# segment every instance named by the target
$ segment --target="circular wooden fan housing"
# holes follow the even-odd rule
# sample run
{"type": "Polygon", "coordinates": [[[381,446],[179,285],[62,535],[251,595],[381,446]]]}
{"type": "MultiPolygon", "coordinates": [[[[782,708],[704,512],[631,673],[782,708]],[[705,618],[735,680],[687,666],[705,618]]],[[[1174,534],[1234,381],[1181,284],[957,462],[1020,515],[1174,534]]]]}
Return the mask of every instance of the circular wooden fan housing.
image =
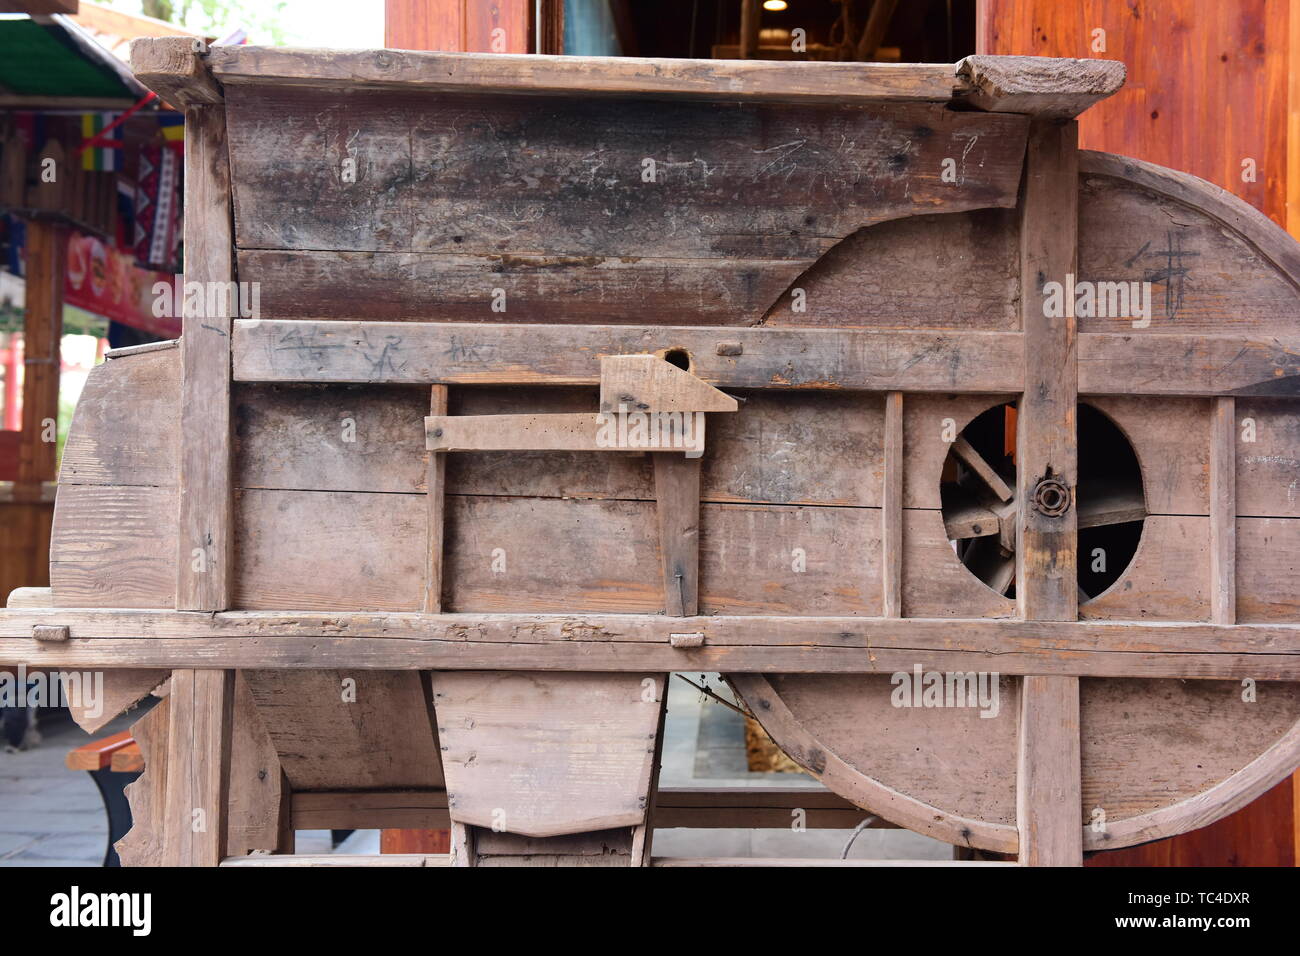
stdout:
{"type": "MultiPolygon", "coordinates": [[[[1079,475],[1073,500],[1037,475],[1028,506],[1077,509],[1080,621],[1211,622],[1212,600],[1210,471],[1212,454],[1235,455],[1235,623],[1294,624],[1300,620],[1293,589],[1300,563],[1300,505],[1291,492],[1300,411],[1288,376],[1235,392],[1236,433],[1248,425],[1258,442],[1226,451],[1213,438],[1222,400],[1171,389],[1160,395],[1089,394],[1081,361],[1077,430],[1079,475]]],[[[790,757],[840,795],[891,821],[954,844],[1013,854],[1019,849],[1017,789],[1022,677],[994,674],[997,708],[898,706],[898,675],[872,674],[735,674],[728,678],[767,732],[790,757]]],[[[1086,850],[1124,847],[1202,827],[1245,805],[1294,770],[1300,757],[1300,683],[1259,681],[1251,696],[1240,680],[1154,678],[1135,675],[1079,678],[1082,844],[1086,850]]],[[[1152,280],[1153,317],[1143,327],[1125,317],[1079,318],[1080,344],[1094,333],[1120,334],[1138,357],[1145,337],[1163,332],[1233,338],[1225,363],[1244,341],[1288,336],[1300,307],[1300,258],[1293,240],[1249,206],[1202,180],[1129,159],[1084,151],[1079,156],[1078,278],[1152,280]],[[1180,257],[1176,276],[1143,259],[1153,249],[1180,257]]],[[[1010,395],[903,394],[901,617],[951,619],[955,635],[968,620],[1015,619],[1017,486],[1010,395]]],[[[934,322],[974,331],[1016,330],[1017,220],[998,211],[920,217],[865,229],[831,249],[798,283],[810,301],[847,300],[857,283],[898,261],[927,264],[940,249],[933,288],[964,291],[918,309],[912,300],[877,295],[874,306],[892,325],[934,322]]],[[[1190,356],[1184,369],[1131,364],[1133,377],[1170,374],[1209,381],[1224,363],[1190,356]]],[[[916,651],[916,664],[928,669],[925,650],[916,651]]]]}
{"type": "MultiPolygon", "coordinates": [[[[1078,405],[1079,489],[1076,497],[1059,481],[1046,475],[1032,487],[1028,505],[1049,514],[1062,514],[1072,508],[1077,509],[1079,598],[1082,603],[1103,593],[1123,577],[1138,549],[1146,512],[1140,464],[1128,438],[1105,414],[1089,404],[1078,405]]],[[[997,594],[1014,598],[1016,569],[1016,519],[1020,507],[1015,464],[1015,405],[1007,403],[994,406],[973,419],[953,442],[943,468],[940,490],[945,531],[961,563],[997,594]]]]}

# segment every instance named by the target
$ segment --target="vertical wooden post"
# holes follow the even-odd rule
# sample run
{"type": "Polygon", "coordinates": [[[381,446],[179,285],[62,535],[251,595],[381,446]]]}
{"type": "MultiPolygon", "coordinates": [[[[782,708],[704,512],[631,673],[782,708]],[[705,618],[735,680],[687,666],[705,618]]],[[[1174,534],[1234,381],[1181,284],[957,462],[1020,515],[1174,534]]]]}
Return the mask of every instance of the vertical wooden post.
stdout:
{"type": "Polygon", "coordinates": [[[760,36],[760,29],[761,17],[760,0],[741,0],[741,18],[739,44],[739,53],[741,59],[757,58],[760,36]]]}
{"type": "MultiPolygon", "coordinates": [[[[1036,119],[1031,123],[1025,167],[1020,238],[1025,389],[1018,409],[1017,470],[1019,517],[1017,532],[1017,603],[1025,620],[1068,621],[1077,620],[1077,514],[1075,508],[1077,473],[1077,330],[1071,302],[1061,317],[1046,316],[1044,285],[1049,282],[1069,283],[1076,266],[1077,224],[1077,124],[1036,119]]],[[[1082,865],[1082,829],[1078,678],[1029,676],[1023,679],[1018,761],[1017,810],[1022,865],[1082,865]]]]}
{"type": "MultiPolygon", "coordinates": [[[[427,469],[427,568],[423,609],[430,613],[439,613],[442,609],[442,592],[445,510],[445,482],[446,454],[430,451],[427,469]]],[[[449,391],[446,385],[435,385],[431,387],[430,415],[447,415],[449,391]]]]}
{"type": "MultiPolygon", "coordinates": [[[[24,367],[22,420],[19,438],[17,484],[34,501],[40,501],[40,485],[56,478],[56,444],[50,422],[57,423],[61,357],[62,312],[66,249],[64,230],[48,220],[29,220],[26,226],[26,292],[24,322],[24,367]]],[[[58,175],[63,176],[66,170],[59,168],[58,175]]]]}
{"type": "Polygon", "coordinates": [[[1235,554],[1236,546],[1236,424],[1235,399],[1231,397],[1217,397],[1213,408],[1210,433],[1210,512],[1212,621],[1216,624],[1236,624],[1235,554]]]}
{"type": "Polygon", "coordinates": [[[228,798],[234,680],[234,671],[178,669],[173,671],[169,695],[170,715],[167,743],[163,854],[163,866],[217,866],[226,854],[228,827],[228,798]]]}
{"type": "Polygon", "coordinates": [[[231,194],[226,142],[224,106],[199,104],[185,109],[185,281],[188,289],[201,289],[204,302],[197,315],[184,315],[180,346],[182,357],[181,434],[182,445],[179,494],[177,608],[181,610],[222,610],[230,607],[231,519],[232,503],[231,480],[230,350],[232,315],[239,307],[233,284],[231,194]],[[221,289],[231,290],[227,301],[222,301],[221,289]]]}
{"type": "Polygon", "coordinates": [[[700,473],[701,459],[689,459],[679,453],[655,452],[653,457],[663,584],[665,597],[665,614],[672,616],[692,616],[698,613],[699,523],[700,509],[700,473]]]}
{"type": "Polygon", "coordinates": [[[903,392],[888,392],[885,399],[884,480],[882,518],[882,616],[888,618],[901,618],[901,601],[903,501],[903,392]]]}

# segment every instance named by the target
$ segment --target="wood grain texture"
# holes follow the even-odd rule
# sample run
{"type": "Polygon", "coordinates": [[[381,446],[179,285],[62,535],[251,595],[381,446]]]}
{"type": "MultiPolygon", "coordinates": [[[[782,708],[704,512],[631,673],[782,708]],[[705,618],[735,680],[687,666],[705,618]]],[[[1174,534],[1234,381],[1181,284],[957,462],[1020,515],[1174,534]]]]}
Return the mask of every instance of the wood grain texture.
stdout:
{"type": "Polygon", "coordinates": [[[963,95],[966,101],[981,109],[996,112],[1028,113],[1041,118],[1067,119],[1076,116],[1100,101],[1114,94],[1122,87],[1126,74],[1124,64],[1113,60],[1049,58],[1044,57],[975,55],[964,58],[957,66],[958,75],[967,80],[971,89],[963,95]]]}
{"type": "MultiPolygon", "coordinates": [[[[181,442],[176,563],[176,605],[180,609],[213,610],[230,607],[231,534],[231,478],[230,351],[232,314],[207,315],[204,307],[183,319],[184,334],[181,339],[181,442]]],[[[185,222],[186,282],[199,282],[206,291],[209,283],[229,283],[233,277],[229,171],[224,108],[217,106],[194,106],[186,114],[185,222]]]]}
{"type": "MultiPolygon", "coordinates": [[[[118,669],[103,672],[103,690],[94,701],[94,707],[88,708],[86,699],[80,694],[71,693],[69,686],[73,679],[67,675],[63,675],[63,684],[69,711],[75,723],[88,733],[95,733],[125,711],[134,707],[168,679],[170,672],[165,670],[148,670],[118,669]],[[98,711],[93,716],[90,709],[98,711]]],[[[81,675],[75,675],[79,681],[81,675]]]]}
{"type": "Polygon", "coordinates": [[[56,504],[51,549],[50,573],[55,603],[71,607],[159,607],[173,605],[176,591],[175,542],[176,489],[172,488],[72,485],[61,487],[56,504]]]}
{"type": "MultiPolygon", "coordinates": [[[[1017,407],[1017,474],[1016,591],[1018,611],[1027,620],[1073,621],[1078,617],[1076,484],[1078,479],[1076,408],[1079,381],[1076,350],[1077,328],[1072,315],[1052,319],[1047,316],[1045,284],[1075,272],[1077,257],[1077,128],[1072,121],[1055,126],[1039,120],[1031,127],[1026,163],[1021,226],[1022,326],[1024,330],[1025,390],[1017,407]],[[1064,513],[1052,515],[1034,506],[1035,487],[1048,478],[1058,482],[1066,499],[1064,513]]],[[[1022,685],[1016,780],[1019,859],[1022,865],[1082,865],[1080,792],[1079,693],[1077,680],[1069,677],[1025,676],[1022,685]]]]}
{"type": "MultiPolygon", "coordinates": [[[[1019,294],[1018,221],[1014,210],[990,209],[961,213],[921,214],[860,229],[828,250],[813,265],[770,298],[764,324],[771,327],[949,328],[990,331],[1019,330],[1021,320],[1016,306],[1019,294]],[[803,290],[802,311],[795,311],[795,289],[803,290]],[[961,295],[949,294],[952,288],[961,288],[961,295]]],[[[963,169],[959,162],[955,187],[960,188],[963,169]]]]}
{"type": "Polygon", "coordinates": [[[1176,170],[1184,170],[1229,190],[1281,222],[1285,214],[1287,151],[1286,124],[1275,120],[1285,108],[1287,81],[1287,5],[1258,0],[1245,0],[1229,6],[1180,3],[1143,7],[1139,18],[1123,0],[1090,0],[1066,5],[1024,0],[993,0],[981,5],[980,16],[986,27],[978,53],[1060,56],[1088,55],[1095,27],[1107,25],[1107,51],[1101,55],[1127,64],[1130,84],[1080,116],[1081,146],[1131,155],[1176,170]],[[1253,182],[1243,181],[1241,160],[1255,158],[1260,173],[1253,182]]]}
{"type": "Polygon", "coordinates": [[[112,359],[92,368],[76,405],[62,457],[59,474],[60,485],[142,485],[174,488],[177,479],[180,373],[179,354],[174,347],[112,359]]]}
{"type": "Polygon", "coordinates": [[[460,823],[534,837],[544,837],[639,824],[645,817],[657,728],[665,690],[663,676],[584,674],[459,673],[437,672],[432,680],[452,820],[460,823]]]}
{"type": "Polygon", "coordinates": [[[950,619],[888,619],[864,616],[736,615],[669,618],[657,612],[637,614],[459,614],[236,611],[205,614],[159,610],[18,609],[0,615],[0,653],[10,660],[39,660],[40,666],[119,666],[125,653],[141,667],[174,667],[186,662],[240,668],[357,668],[363,670],[494,669],[566,671],[584,667],[611,672],[721,669],[733,673],[890,673],[909,667],[921,652],[934,668],[996,670],[1006,674],[1042,673],[1081,676],[1129,676],[1213,679],[1300,680],[1295,624],[1241,624],[1233,627],[1161,622],[1049,622],[967,619],[957,628],[950,619]],[[54,623],[70,627],[71,640],[44,645],[31,639],[31,627],[54,623]],[[704,634],[704,644],[689,651],[672,647],[670,633],[704,634]]]}
{"type": "Polygon", "coordinates": [[[1027,866],[1080,866],[1082,861],[1079,681],[1070,677],[1027,676],[1022,679],[1021,704],[1016,779],[1019,862],[1027,866]]]}
{"type": "MultiPolygon", "coordinates": [[[[430,454],[428,458],[426,502],[427,521],[426,548],[428,556],[424,589],[423,611],[433,613],[441,611],[442,607],[446,500],[446,456],[430,454]]],[[[449,392],[446,386],[431,386],[429,409],[432,416],[445,415],[448,410],[449,392]]]]}
{"type": "Polygon", "coordinates": [[[903,393],[895,391],[886,394],[885,405],[884,468],[885,472],[881,538],[882,552],[882,613],[884,617],[900,617],[902,608],[903,531],[904,525],[903,501],[904,443],[904,402],[903,393]]]}
{"type": "Polygon", "coordinates": [[[249,670],[243,674],[260,719],[269,736],[294,793],[362,787],[373,789],[440,788],[443,784],[436,737],[429,719],[421,675],[415,672],[310,670],[266,670],[249,670]]]}
{"type": "Polygon", "coordinates": [[[656,515],[664,597],[664,613],[671,616],[693,616],[698,614],[700,578],[700,460],[669,453],[654,453],[653,458],[656,498],[656,515]]]}
{"type": "Polygon", "coordinates": [[[661,96],[667,94],[684,99],[818,103],[873,103],[883,101],[948,102],[959,84],[953,65],[918,65],[826,63],[809,70],[806,64],[679,59],[667,61],[633,57],[521,56],[414,52],[391,50],[344,53],[245,46],[214,48],[209,63],[223,84],[352,89],[366,88],[455,92],[471,89],[501,93],[661,96]]]}
{"type": "MultiPolygon", "coordinates": [[[[683,349],[694,358],[694,374],[715,387],[885,391],[1014,392],[1023,385],[1022,369],[1013,354],[1021,339],[1014,333],[869,332],[865,331],[652,327],[382,323],[315,321],[236,320],[234,370],[236,381],[480,385],[598,385],[600,357],[683,349]],[[740,354],[718,355],[718,345],[740,345],[740,354]]],[[[1186,344],[1175,338],[1173,348],[1186,344]]]]}
{"type": "Polygon", "coordinates": [[[228,834],[226,852],[231,857],[244,856],[256,850],[278,853],[293,853],[294,827],[290,815],[290,788],[271,738],[258,712],[244,672],[235,674],[233,698],[228,801],[228,834]]]}
{"type": "Polygon", "coordinates": [[[124,791],[131,809],[132,827],[124,837],[114,845],[123,867],[164,865],[165,816],[166,810],[168,739],[170,720],[170,701],[165,696],[130,727],[131,735],[140,748],[144,762],[144,771],[139,778],[126,786],[124,791]]]}
{"type": "Polygon", "coordinates": [[[928,211],[940,200],[951,211],[1014,205],[1027,121],[1017,116],[980,117],[923,104],[860,108],[762,105],[717,106],[680,100],[667,111],[660,102],[633,100],[444,96],[356,92],[343,99],[312,89],[234,87],[227,91],[235,193],[236,239],[241,249],[425,253],[467,255],[787,260],[807,266],[830,246],[862,226],[928,211]],[[941,180],[942,158],[964,156],[966,165],[960,190],[941,180]],[[355,162],[356,176],[343,177],[344,159],[355,162]],[[529,143],[526,153],[505,146],[521,140],[529,143]],[[600,143],[597,159],[583,143],[600,143]]]}
{"type": "Polygon", "coordinates": [[[1232,624],[1236,622],[1236,601],[1237,509],[1236,496],[1237,422],[1234,398],[1217,398],[1214,403],[1210,431],[1210,533],[1209,566],[1211,601],[1211,620],[1217,624],[1232,624]]]}
{"type": "Polygon", "coordinates": [[[169,696],[169,721],[167,739],[165,810],[160,823],[163,834],[162,866],[217,866],[226,856],[231,737],[234,682],[234,671],[209,669],[175,669],[172,674],[169,696]]]}
{"type": "Polygon", "coordinates": [[[168,37],[139,37],[131,41],[131,68],[141,82],[171,104],[182,108],[222,102],[222,90],[212,75],[205,60],[195,49],[196,40],[191,37],[172,36],[168,37]]]}
{"type": "MultiPolygon", "coordinates": [[[[649,310],[673,315],[676,324],[743,325],[758,321],[812,261],[804,259],[650,257],[478,254],[241,249],[238,254],[239,274],[246,281],[261,282],[261,306],[265,314],[284,319],[344,319],[362,315],[372,321],[449,321],[637,324],[649,310]],[[504,313],[491,310],[497,289],[502,291],[508,309],[504,313]]],[[[828,308],[844,304],[842,298],[827,301],[828,308]]]]}

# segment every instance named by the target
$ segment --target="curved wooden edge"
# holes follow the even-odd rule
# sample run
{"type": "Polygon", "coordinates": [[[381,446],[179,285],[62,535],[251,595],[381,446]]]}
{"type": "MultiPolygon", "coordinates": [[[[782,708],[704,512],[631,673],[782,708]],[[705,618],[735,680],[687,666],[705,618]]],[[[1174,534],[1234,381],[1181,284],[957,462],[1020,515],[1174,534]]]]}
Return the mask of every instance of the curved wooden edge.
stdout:
{"type": "Polygon", "coordinates": [[[1208,216],[1236,233],[1281,273],[1300,291],[1300,244],[1281,227],[1249,203],[1208,181],[1195,176],[1122,155],[1090,150],[1079,150],[1079,176],[1105,176],[1121,180],[1182,203],[1208,216]]]}
{"type": "Polygon", "coordinates": [[[1202,792],[1171,805],[1108,824],[1104,832],[1094,832],[1090,826],[1084,826],[1084,849],[1088,851],[1114,849],[1174,836],[1209,825],[1244,807],[1295,771],[1300,764],[1300,720],[1287,733],[1242,769],[1202,792]]]}
{"type": "Polygon", "coordinates": [[[957,816],[888,787],[854,768],[826,748],[799,723],[763,675],[726,675],[726,679],[742,698],[758,721],[785,753],[834,792],[857,805],[911,830],[951,844],[1011,854],[1018,853],[1019,836],[1016,827],[957,816]]]}

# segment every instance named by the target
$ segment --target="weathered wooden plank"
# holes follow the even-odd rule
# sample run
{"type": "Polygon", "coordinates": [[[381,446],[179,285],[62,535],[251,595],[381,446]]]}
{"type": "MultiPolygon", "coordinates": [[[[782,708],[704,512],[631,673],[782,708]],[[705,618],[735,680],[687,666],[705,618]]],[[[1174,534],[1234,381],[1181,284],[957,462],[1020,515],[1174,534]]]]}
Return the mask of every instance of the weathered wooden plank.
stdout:
{"type": "Polygon", "coordinates": [[[1229,396],[1215,399],[1210,426],[1210,530],[1209,567],[1212,621],[1217,624],[1232,624],[1236,622],[1236,552],[1237,505],[1236,501],[1237,439],[1235,400],[1229,396]]]}
{"type": "Polygon", "coordinates": [[[441,788],[443,781],[435,736],[428,714],[421,676],[410,671],[352,673],[333,670],[257,670],[243,672],[258,714],[269,735],[293,791],[334,790],[359,786],[377,789],[416,789],[441,788]]]}
{"type": "Polygon", "coordinates": [[[180,371],[179,352],[173,347],[112,359],[92,368],[77,403],[60,464],[59,481],[61,486],[76,484],[176,486],[179,449],[179,417],[180,371]]]}
{"type": "Polygon", "coordinates": [[[172,105],[184,108],[205,104],[221,104],[222,91],[197,48],[201,47],[201,42],[192,37],[173,36],[169,37],[139,37],[131,41],[131,68],[140,81],[172,105]]]}
{"type": "Polygon", "coordinates": [[[670,61],[632,57],[604,58],[566,56],[492,55],[394,50],[355,52],[303,50],[247,46],[213,48],[208,60],[221,83],[309,87],[321,89],[415,89],[432,92],[463,92],[467,89],[501,93],[577,93],[586,97],[606,95],[680,96],[727,101],[763,100],[805,103],[869,103],[881,101],[949,101],[962,84],[951,64],[918,65],[825,63],[810,71],[805,64],[753,61],[679,59],[670,61]]]}
{"type": "Polygon", "coordinates": [[[927,669],[994,670],[1007,674],[1023,673],[1198,678],[1252,677],[1258,680],[1294,680],[1300,677],[1300,626],[1289,624],[1216,625],[1151,622],[963,620],[958,628],[951,619],[739,615],[669,618],[659,613],[602,615],[359,613],[301,613],[234,611],[205,614],[159,610],[33,609],[7,611],[0,619],[0,658],[41,666],[118,666],[126,653],[142,667],[170,667],[185,661],[215,666],[300,668],[569,670],[584,668],[614,672],[712,669],[736,673],[863,673],[907,670],[920,661],[927,669]],[[71,640],[53,645],[31,640],[31,628],[41,623],[70,626],[71,640]],[[672,648],[668,635],[687,631],[705,635],[702,646],[691,651],[672,648]]]}
{"type": "Polygon", "coordinates": [[[1300,303],[1297,275],[1286,270],[1298,264],[1295,253],[1285,248],[1295,242],[1252,206],[1195,177],[1105,154],[1085,154],[1105,167],[1107,174],[1083,174],[1080,182],[1079,283],[1094,283],[1095,299],[1079,318],[1080,331],[1151,335],[1173,333],[1293,336],[1300,303]]]}
{"type": "MultiPolygon", "coordinates": [[[[436,613],[442,611],[443,575],[445,539],[446,487],[446,456],[430,454],[427,458],[427,527],[426,546],[428,557],[424,587],[424,597],[423,608],[425,612],[436,613]]],[[[447,386],[431,386],[429,409],[432,416],[446,415],[448,411],[449,391],[447,386]]]]}
{"type": "Polygon", "coordinates": [[[93,708],[89,707],[87,699],[81,694],[69,693],[69,685],[75,680],[81,680],[81,675],[63,675],[63,684],[69,711],[77,725],[88,733],[95,733],[125,711],[135,706],[168,679],[170,672],[165,670],[114,669],[103,672],[103,690],[93,701],[93,708]],[[91,708],[97,712],[93,716],[90,712],[91,708]]]}
{"type": "MultiPolygon", "coordinates": [[[[1080,605],[1080,617],[1091,619],[1168,621],[1207,621],[1211,619],[1211,579],[1209,563],[1209,518],[1199,515],[1150,515],[1145,519],[1137,551],[1129,566],[1111,588],[1080,605]]],[[[1085,554],[1086,561],[1094,556],[1085,554]]]]}
{"type": "Polygon", "coordinates": [[[431,416],[425,419],[428,449],[438,453],[484,451],[568,451],[609,452],[618,450],[620,438],[629,441],[625,448],[669,454],[675,448],[681,453],[701,453],[704,448],[704,418],[678,419],[664,427],[654,419],[641,419],[638,432],[633,432],[627,423],[620,425],[617,414],[604,417],[592,411],[561,414],[513,414],[474,416],[431,416]]]}
{"type": "MultiPolygon", "coordinates": [[[[864,820],[863,811],[838,795],[828,791],[807,788],[741,787],[719,788],[658,788],[654,808],[655,825],[660,828],[789,827],[796,811],[802,811],[804,822],[809,829],[851,829],[864,820]]],[[[446,791],[345,791],[294,793],[292,801],[293,818],[301,829],[416,828],[446,828],[449,824],[446,791]]],[[[896,829],[896,825],[878,818],[867,825],[869,829],[896,829]]]]}
{"type": "MultiPolygon", "coordinates": [[[[765,301],[771,305],[763,319],[767,327],[845,327],[931,329],[949,328],[976,331],[1014,331],[1021,326],[1017,306],[1019,292],[1018,217],[1014,210],[995,209],[917,216],[881,223],[859,230],[830,249],[802,274],[765,301]]],[[[958,156],[957,172],[958,185],[964,173],[958,156]]]]}
{"type": "Polygon", "coordinates": [[[174,607],[176,588],[175,549],[176,529],[176,489],[147,486],[127,487],[92,485],[61,485],[56,502],[51,544],[50,577],[55,604],[63,606],[174,607]]]}
{"type": "Polygon", "coordinates": [[[170,720],[170,702],[165,696],[154,707],[133,723],[130,729],[133,738],[140,747],[144,764],[142,776],[127,786],[124,791],[131,809],[132,829],[114,846],[124,867],[164,865],[164,815],[166,811],[168,739],[170,720]]]}
{"type": "Polygon", "coordinates": [[[167,740],[165,810],[160,821],[163,835],[163,866],[217,866],[227,854],[228,821],[227,804],[229,785],[234,673],[230,670],[180,668],[173,671],[168,699],[169,721],[167,740]]]}
{"type": "Polygon", "coordinates": [[[663,675],[577,673],[545,675],[507,672],[432,674],[434,704],[443,751],[450,815],[458,823],[540,838],[638,824],[645,819],[657,728],[665,690],[663,675]]]}
{"type": "Polygon", "coordinates": [[[228,834],[226,852],[232,856],[243,856],[255,850],[292,854],[294,847],[294,826],[290,814],[290,789],[273,742],[258,712],[245,676],[240,672],[235,675],[232,715],[228,803],[228,834]]]}
{"type": "Polygon", "coordinates": [[[903,393],[898,391],[888,392],[885,399],[884,446],[884,499],[881,512],[882,524],[881,540],[882,552],[881,572],[882,590],[882,613],[885,618],[901,617],[902,610],[903,529],[904,525],[903,500],[904,446],[903,413],[903,393]]]}
{"type": "Polygon", "coordinates": [[[700,479],[701,461],[667,453],[654,453],[653,458],[656,498],[656,513],[664,599],[664,613],[671,616],[696,616],[699,612],[700,565],[700,479]]]}
{"type": "MultiPolygon", "coordinates": [[[[246,249],[238,252],[239,273],[242,281],[260,282],[261,312],[283,319],[346,319],[362,315],[369,321],[451,321],[638,324],[648,311],[671,314],[676,325],[746,325],[756,323],[811,262],[803,259],[745,259],[638,258],[598,255],[588,256],[301,251],[246,249]],[[507,312],[492,311],[497,289],[503,293],[507,312]]],[[[994,284],[985,279],[978,288],[994,284]]]]}
{"type": "Polygon", "coordinates": [[[1125,64],[1117,60],[1053,58],[1034,56],[1007,56],[973,55],[957,63],[957,73],[971,86],[962,99],[980,109],[996,112],[1029,113],[1041,118],[1064,119],[1074,117],[1099,101],[1114,94],[1122,87],[1126,76],[1125,64]]]}
{"type": "Polygon", "coordinates": [[[1239,440],[1236,478],[1238,515],[1244,517],[1300,517],[1300,411],[1294,403],[1278,400],[1236,398],[1237,414],[1236,433],[1239,440]]]}
{"type": "Polygon", "coordinates": [[[601,355],[639,354],[676,349],[686,350],[694,361],[694,374],[715,387],[757,387],[1007,393],[1019,390],[1024,379],[1017,355],[1021,336],[1015,333],[868,332],[864,331],[655,327],[438,324],[236,320],[234,374],[238,381],[421,384],[598,385],[601,355]]]}
{"type": "MultiPolygon", "coordinates": [[[[1076,270],[1078,189],[1077,126],[1073,121],[1057,125],[1039,119],[1031,127],[1026,162],[1021,228],[1022,324],[1024,331],[1025,390],[1017,407],[1017,487],[1016,594],[1019,613],[1027,620],[1074,621],[1078,615],[1076,486],[1078,477],[1076,407],[1079,384],[1076,321],[1071,313],[1055,318],[1048,316],[1046,282],[1061,282],[1076,270]],[[1043,491],[1053,481],[1055,490],[1050,497],[1043,491]]],[[[1074,677],[1032,675],[1022,680],[1016,783],[1019,860],[1024,865],[1082,865],[1080,790],[1079,683],[1074,677]]]]}
{"type": "MultiPolygon", "coordinates": [[[[1246,316],[1246,327],[1290,332],[1300,283],[1300,253],[1293,238],[1254,205],[1194,175],[1128,157],[1103,152],[1080,150],[1085,223],[1097,211],[1099,229],[1083,227],[1082,243],[1107,242],[1106,233],[1116,233],[1105,225],[1105,189],[1144,190],[1162,200],[1154,205],[1128,204],[1127,216],[1139,215],[1150,225],[1144,230],[1155,243],[1162,238],[1171,244],[1143,250],[1140,245],[1112,260],[1119,266],[1139,251],[1156,253],[1148,268],[1156,275],[1130,274],[1128,266],[1114,275],[1096,275],[1096,279],[1190,278],[1194,281],[1156,290],[1174,296],[1166,302],[1178,305],[1179,322],[1207,322],[1199,331],[1212,332],[1231,327],[1246,316]],[[1250,302],[1233,291],[1246,281],[1251,285],[1250,302]],[[1203,257],[1180,255],[1201,250],[1203,257]],[[1203,305],[1198,309],[1194,304],[1199,297],[1203,305]],[[1127,183],[1114,187],[1114,179],[1127,183]],[[1216,239],[1213,232],[1227,233],[1216,239]]],[[[1081,264],[1090,262],[1093,252],[1081,250],[1081,264]]],[[[1149,331],[1160,331],[1161,325],[1155,318],[1149,331]]]]}
{"type": "MultiPolygon", "coordinates": [[[[236,320],[233,371],[239,381],[422,384],[596,385],[599,381],[599,356],[685,349],[695,359],[695,374],[715,387],[973,393],[1012,393],[1023,387],[1023,370],[1015,358],[1021,344],[1017,333],[973,332],[959,335],[934,332],[656,327],[502,325],[236,320]]],[[[1254,340],[1240,336],[1093,334],[1078,339],[1079,392],[1091,395],[1268,395],[1285,398],[1300,383],[1300,342],[1254,340]]]]}
{"type": "Polygon", "coordinates": [[[1237,579],[1236,597],[1238,621],[1247,622],[1294,622],[1300,619],[1300,590],[1295,586],[1300,577],[1300,520],[1276,518],[1239,518],[1237,522],[1237,579]]]}
{"type": "Polygon", "coordinates": [[[233,596],[236,606],[247,608],[284,608],[414,610],[422,608],[427,570],[427,503],[424,495],[248,490],[239,493],[234,517],[239,550],[233,596]]]}
{"type": "Polygon", "coordinates": [[[233,315],[239,304],[227,302],[225,308],[208,309],[209,290],[220,284],[229,289],[233,274],[229,172],[224,108],[217,106],[191,106],[186,113],[185,214],[186,283],[200,283],[204,304],[185,317],[181,344],[181,443],[176,562],[178,609],[213,610],[230,607],[231,529],[230,345],[233,315]]]}
{"type": "MultiPolygon", "coordinates": [[[[927,104],[880,107],[736,105],[722,109],[705,103],[601,99],[490,97],[464,93],[439,97],[372,91],[340,98],[319,89],[236,86],[227,91],[236,199],[236,238],[241,249],[430,253],[470,255],[792,260],[804,268],[840,239],[869,224],[930,211],[940,202],[949,212],[1014,205],[1027,122],[1019,116],[979,116],[927,104]],[[943,180],[944,159],[965,157],[961,189],[943,180]]],[[[491,284],[484,289],[483,315],[512,309],[508,299],[493,303],[491,284]]]]}
{"type": "Polygon", "coordinates": [[[1082,839],[1079,679],[1072,677],[1047,676],[1024,676],[1022,685],[1016,778],[1019,863],[1030,866],[1082,866],[1082,839]]]}

